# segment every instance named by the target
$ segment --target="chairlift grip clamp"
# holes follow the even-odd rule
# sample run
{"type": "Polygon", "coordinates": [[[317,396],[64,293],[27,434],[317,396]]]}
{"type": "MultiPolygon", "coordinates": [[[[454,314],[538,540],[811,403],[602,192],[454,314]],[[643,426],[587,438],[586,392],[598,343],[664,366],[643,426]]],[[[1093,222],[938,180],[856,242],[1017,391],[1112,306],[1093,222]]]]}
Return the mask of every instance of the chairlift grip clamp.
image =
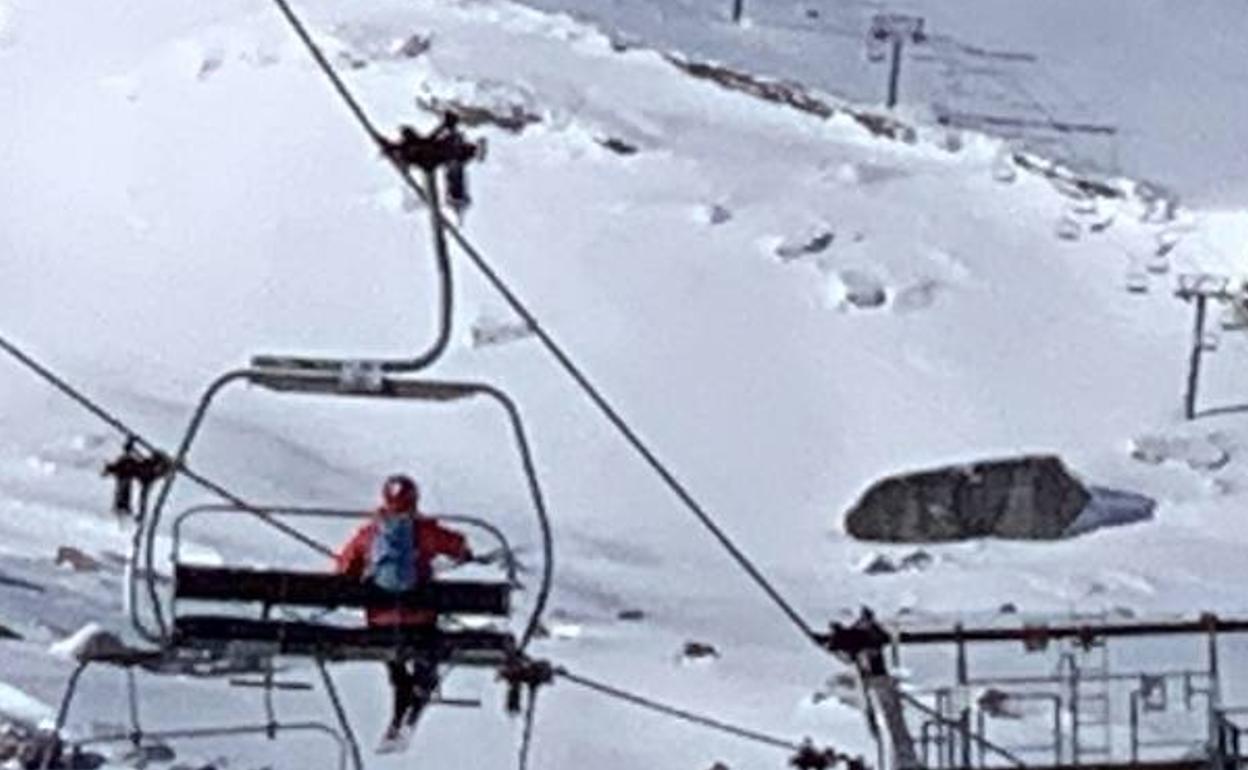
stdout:
{"type": "Polygon", "coordinates": [[[499,670],[498,678],[505,682],[507,687],[506,706],[507,713],[515,715],[522,711],[522,692],[527,688],[531,700],[538,689],[553,682],[555,673],[553,665],[548,661],[518,657],[499,670]]]}

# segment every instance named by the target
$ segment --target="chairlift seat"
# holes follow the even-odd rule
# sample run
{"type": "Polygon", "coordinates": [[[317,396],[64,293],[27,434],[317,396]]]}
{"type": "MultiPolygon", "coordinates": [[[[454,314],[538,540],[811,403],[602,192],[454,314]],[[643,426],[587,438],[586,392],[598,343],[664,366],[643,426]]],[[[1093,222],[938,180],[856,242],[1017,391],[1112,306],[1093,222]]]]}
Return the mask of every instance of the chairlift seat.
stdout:
{"type": "Polygon", "coordinates": [[[410,610],[428,610],[443,614],[506,616],[509,611],[510,584],[466,581],[431,581],[409,592],[395,594],[348,576],[324,573],[176,565],[174,594],[178,601],[259,604],[263,617],[251,618],[234,615],[178,615],[173,619],[174,646],[222,657],[291,655],[315,657],[326,660],[388,660],[418,656],[464,665],[499,666],[512,657],[516,646],[512,634],[487,630],[453,631],[421,626],[375,627],[349,626],[269,617],[270,607],[363,608],[400,608],[410,610]]]}
{"type": "Polygon", "coordinates": [[[512,634],[485,630],[453,631],[423,627],[351,627],[292,620],[256,620],[232,616],[194,615],[174,619],[174,641],[177,646],[227,655],[234,649],[252,654],[307,656],[331,661],[354,660],[388,660],[420,656],[460,665],[499,666],[514,655],[515,641],[512,634]]]}
{"type": "Polygon", "coordinates": [[[271,605],[331,608],[349,607],[362,608],[399,608],[411,610],[431,610],[439,613],[507,616],[510,609],[510,584],[474,581],[431,581],[409,592],[394,594],[349,576],[326,573],[178,565],[175,570],[175,597],[180,600],[254,603],[271,605]]]}

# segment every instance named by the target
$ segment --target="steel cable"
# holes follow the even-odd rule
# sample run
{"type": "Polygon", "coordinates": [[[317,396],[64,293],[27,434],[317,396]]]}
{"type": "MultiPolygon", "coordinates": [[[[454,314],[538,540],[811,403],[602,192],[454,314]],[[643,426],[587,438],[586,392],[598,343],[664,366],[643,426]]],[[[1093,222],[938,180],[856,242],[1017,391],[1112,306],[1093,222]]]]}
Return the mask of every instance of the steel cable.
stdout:
{"type": "Polygon", "coordinates": [[[556,667],[553,672],[558,677],[594,692],[673,718],[756,743],[795,752],[801,750],[803,743],[782,738],[673,706],[574,673],[563,667],[556,667]]]}
{"type": "MultiPolygon", "coordinates": [[[[401,163],[391,158],[391,164],[409,186],[435,213],[435,218],[479,271],[539,340],[543,346],[629,444],[777,607],[808,639],[815,640],[815,631],[770,582],[640,437],[564,350],[542,326],[530,310],[461,231],[445,218],[436,201],[431,201],[428,194],[401,163]]],[[[325,56],[287,0],[272,0],[293,29],[340,97],[373,141],[381,148],[385,141],[354,96],[325,56]]]]}

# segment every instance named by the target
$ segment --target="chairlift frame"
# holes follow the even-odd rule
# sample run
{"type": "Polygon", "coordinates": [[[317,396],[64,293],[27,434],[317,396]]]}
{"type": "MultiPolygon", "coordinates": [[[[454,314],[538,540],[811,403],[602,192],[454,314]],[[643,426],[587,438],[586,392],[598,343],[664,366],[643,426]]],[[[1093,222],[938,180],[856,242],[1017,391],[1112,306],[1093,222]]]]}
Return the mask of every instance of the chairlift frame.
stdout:
{"type": "MultiPolygon", "coordinates": [[[[518,647],[523,649],[535,633],[553,577],[553,539],[544,500],[526,431],[517,405],[507,394],[493,385],[467,381],[402,379],[383,375],[373,379],[348,378],[341,373],[308,373],[249,368],[230,371],[213,381],[203,394],[191,418],[173,461],[176,467],[185,463],[209,410],[220,393],[231,384],[245,382],[277,392],[338,397],[362,397],[445,403],[483,396],[502,407],[510,422],[542,537],[543,567],[538,597],[518,647]]],[[[144,638],[164,646],[170,642],[170,630],[164,618],[155,579],[155,538],[177,475],[166,478],[158,492],[150,514],[142,524],[143,534],[135,539],[142,553],[132,553],[131,560],[134,565],[143,564],[148,595],[158,627],[155,633],[144,625],[139,615],[138,602],[131,602],[131,623],[144,638]]],[[[333,552],[260,508],[248,507],[252,514],[287,535],[325,554],[333,552]]]]}
{"type": "MultiPolygon", "coordinates": [[[[163,651],[86,658],[81,659],[70,675],[58,709],[52,732],[56,736],[63,735],[79,685],[88,668],[94,664],[103,664],[121,668],[125,673],[127,714],[130,730],[59,743],[47,749],[41,759],[40,770],[51,770],[58,755],[67,745],[73,755],[88,746],[129,742],[137,748],[142,747],[144,739],[169,740],[209,739],[236,736],[262,735],[272,740],[280,733],[318,733],[329,737],[338,748],[336,770],[347,770],[349,761],[353,770],[363,770],[363,763],[358,744],[323,663],[318,664],[339,721],[338,729],[318,720],[282,721],[278,719],[272,694],[275,688],[272,678],[274,671],[271,664],[266,667],[263,703],[265,720],[262,724],[219,725],[179,729],[143,730],[135,668],[144,668],[155,674],[160,673],[160,665],[171,662],[170,653],[163,651]]],[[[185,675],[193,674],[189,671],[180,671],[185,675]]]]}
{"type": "MultiPolygon", "coordinates": [[[[57,717],[55,735],[62,735],[82,675],[92,663],[111,664],[125,669],[133,731],[123,736],[101,736],[68,744],[74,747],[150,737],[174,739],[263,734],[271,738],[280,732],[315,731],[332,736],[339,745],[339,770],[345,770],[349,758],[352,770],[364,770],[360,748],[326,663],[340,659],[366,659],[367,655],[328,655],[319,641],[309,647],[293,651],[282,637],[288,625],[279,629],[277,647],[257,645],[256,657],[265,660],[263,681],[266,722],[261,725],[236,725],[144,732],[139,722],[134,670],[137,666],[159,674],[173,664],[180,673],[206,677],[239,673],[234,670],[197,671],[196,666],[231,658],[212,644],[193,644],[179,637],[166,621],[156,580],[155,541],[177,474],[165,478],[149,515],[137,526],[128,565],[127,594],[131,624],[140,635],[160,648],[84,658],[70,676],[57,717]],[[338,724],[337,729],[321,722],[282,722],[277,719],[271,693],[281,686],[273,681],[273,659],[288,653],[313,659],[338,724]],[[149,630],[139,615],[138,583],[144,582],[158,628],[149,630]]],[[[543,565],[537,598],[518,645],[510,634],[477,633],[495,644],[505,636],[505,645],[458,656],[444,654],[443,632],[436,630],[421,637],[434,639],[424,651],[454,665],[501,667],[522,659],[525,647],[535,634],[550,591],[553,575],[553,537],[537,472],[519,408],[501,388],[478,382],[392,378],[379,369],[368,368],[364,376],[348,365],[328,373],[249,368],[229,371],[212,382],[201,397],[173,459],[174,468],[184,465],[215,398],[230,384],[246,382],[278,393],[452,403],[482,396],[503,408],[511,427],[542,537],[543,565]]],[[[332,551],[284,521],[283,517],[361,518],[363,512],[314,507],[217,505],[197,505],[184,511],[173,521],[171,559],[176,568],[180,563],[182,529],[190,518],[208,515],[249,514],[296,541],[327,555],[332,551]]],[[[437,518],[468,525],[483,531],[500,544],[507,576],[507,590],[518,586],[518,572],[514,549],[502,531],[487,521],[473,516],[450,515],[437,518]]],[[[177,587],[168,609],[176,622],[177,587]]],[[[53,751],[44,756],[44,770],[51,767],[53,751]]],[[[472,631],[459,634],[473,644],[472,631]]],[[[239,621],[259,626],[264,621],[239,621]]]]}

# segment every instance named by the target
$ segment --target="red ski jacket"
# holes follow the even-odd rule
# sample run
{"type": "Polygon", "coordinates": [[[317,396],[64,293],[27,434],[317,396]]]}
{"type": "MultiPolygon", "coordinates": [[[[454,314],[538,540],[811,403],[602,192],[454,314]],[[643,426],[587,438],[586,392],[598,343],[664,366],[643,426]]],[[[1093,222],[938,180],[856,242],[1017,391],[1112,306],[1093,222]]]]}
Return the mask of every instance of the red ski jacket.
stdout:
{"type": "MultiPolygon", "coordinates": [[[[417,515],[414,532],[418,547],[416,554],[418,574],[428,575],[434,558],[440,554],[458,560],[471,559],[471,552],[463,535],[438,523],[436,519],[417,515]]],[[[336,568],[339,573],[360,579],[364,578],[373,541],[376,536],[378,525],[375,519],[360,526],[336,557],[336,568]]],[[[408,610],[400,608],[367,608],[366,617],[369,626],[420,625],[433,625],[436,620],[436,613],[430,610],[408,610]]]]}

